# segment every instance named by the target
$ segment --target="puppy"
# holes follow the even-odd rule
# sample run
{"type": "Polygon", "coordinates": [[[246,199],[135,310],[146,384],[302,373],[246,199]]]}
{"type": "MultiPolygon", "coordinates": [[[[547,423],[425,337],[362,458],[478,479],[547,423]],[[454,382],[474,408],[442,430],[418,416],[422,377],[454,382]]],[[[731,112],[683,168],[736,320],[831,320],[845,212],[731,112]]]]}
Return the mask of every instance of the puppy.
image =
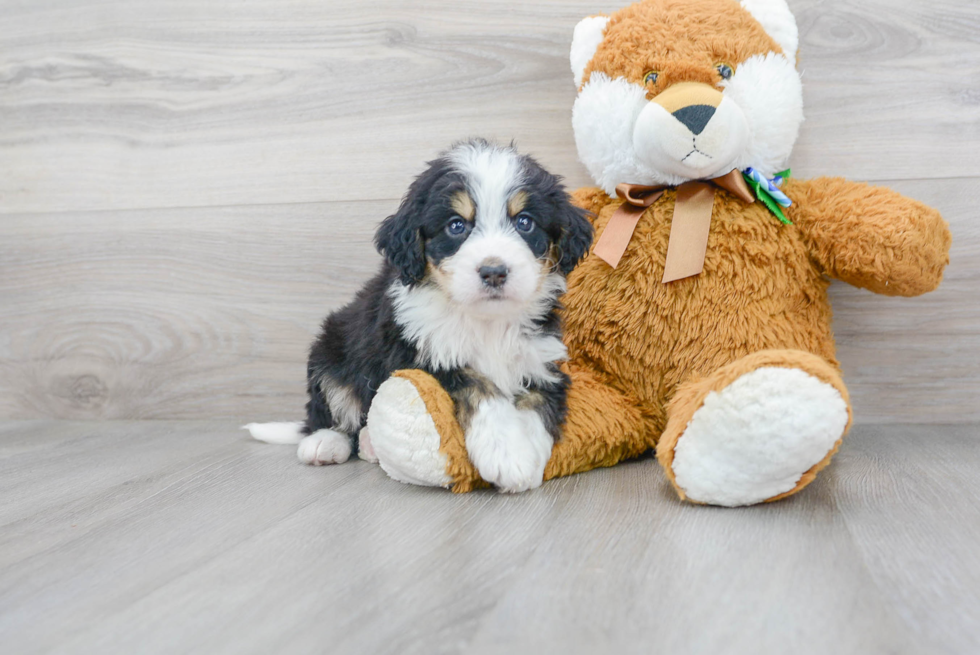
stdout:
{"type": "Polygon", "coordinates": [[[397,212],[381,223],[374,241],[385,260],[380,271],[347,306],[329,315],[311,349],[307,371],[309,399],[306,422],[246,425],[256,439],[277,443],[299,443],[298,456],[302,462],[316,465],[341,463],[357,452],[368,409],[378,387],[397,369],[419,368],[433,375],[452,396],[471,460],[484,479],[509,493],[538,487],[565,416],[568,379],[556,364],[568,356],[560,335],[559,298],[565,289],[565,276],[588,251],[593,232],[584,212],[572,205],[559,177],[548,173],[532,158],[482,140],[470,140],[445,151],[411,186],[397,212]]]}

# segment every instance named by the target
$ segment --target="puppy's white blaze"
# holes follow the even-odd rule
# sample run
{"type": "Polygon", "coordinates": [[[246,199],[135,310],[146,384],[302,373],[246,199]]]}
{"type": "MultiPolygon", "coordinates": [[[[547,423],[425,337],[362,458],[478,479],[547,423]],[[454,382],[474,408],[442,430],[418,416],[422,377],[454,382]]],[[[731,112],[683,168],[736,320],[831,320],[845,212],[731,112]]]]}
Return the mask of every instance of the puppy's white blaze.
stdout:
{"type": "Polygon", "coordinates": [[[483,479],[493,484],[502,492],[515,493],[535,488],[541,485],[545,468],[553,447],[553,439],[544,428],[539,416],[533,411],[517,410],[510,401],[500,398],[482,400],[473,416],[465,438],[468,455],[483,479]]]}
{"type": "Polygon", "coordinates": [[[482,303],[479,307],[473,307],[472,311],[501,315],[521,310],[532,297],[537,286],[541,264],[515,229],[508,211],[508,201],[516,190],[522,185],[524,173],[519,155],[512,149],[479,142],[460,145],[449,154],[454,168],[462,174],[475,207],[475,223],[474,230],[454,255],[444,261],[441,267],[449,279],[449,290],[455,301],[464,304],[482,303]],[[501,297],[487,301],[487,290],[479,274],[480,265],[491,259],[498,260],[508,267],[508,278],[500,291],[501,297]]]}
{"type": "Polygon", "coordinates": [[[502,228],[510,223],[506,205],[512,193],[522,184],[523,172],[519,156],[513,149],[500,147],[492,144],[469,143],[454,148],[449,154],[453,167],[464,175],[469,193],[476,207],[476,218],[477,230],[492,228],[502,228]]]}
{"type": "Polygon", "coordinates": [[[300,462],[317,466],[321,465],[345,463],[349,458],[351,453],[351,445],[348,436],[331,429],[321,429],[302,439],[299,443],[297,451],[297,456],[300,462]]]}
{"type": "Polygon", "coordinates": [[[241,428],[248,430],[254,439],[268,443],[275,444],[298,444],[303,437],[302,430],[304,422],[294,422],[250,423],[241,428]]]}
{"type": "Polygon", "coordinates": [[[480,312],[499,315],[520,313],[535,294],[539,285],[541,263],[534,256],[525,242],[512,227],[482,229],[479,225],[454,255],[443,262],[442,268],[449,278],[449,290],[454,300],[464,304],[481,303],[472,310],[480,312]],[[501,296],[492,300],[487,299],[487,290],[479,273],[479,267],[490,258],[501,261],[508,269],[508,276],[500,292],[501,296]]]}
{"type": "Polygon", "coordinates": [[[526,381],[557,382],[556,376],[548,370],[548,364],[567,359],[567,349],[558,337],[538,335],[534,322],[544,317],[550,310],[552,300],[564,291],[565,281],[559,274],[549,274],[544,278],[534,296],[517,316],[489,317],[472,312],[469,307],[454,302],[439,289],[431,286],[407,287],[396,280],[389,290],[395,309],[395,319],[405,332],[405,337],[419,348],[418,363],[439,370],[471,367],[494,382],[503,393],[513,396],[523,389],[526,381]]]}

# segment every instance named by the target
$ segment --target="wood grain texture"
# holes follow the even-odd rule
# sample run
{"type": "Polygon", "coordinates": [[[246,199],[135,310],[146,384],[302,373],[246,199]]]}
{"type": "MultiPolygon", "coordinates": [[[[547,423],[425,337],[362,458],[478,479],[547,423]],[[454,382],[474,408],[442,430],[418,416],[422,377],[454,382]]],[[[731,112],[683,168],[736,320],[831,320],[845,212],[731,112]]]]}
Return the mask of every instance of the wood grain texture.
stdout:
{"type": "MultiPolygon", "coordinates": [[[[617,8],[622,2],[372,2],[135,0],[0,2],[0,306],[0,418],[230,418],[252,420],[298,417],[302,411],[306,349],[323,315],[347,301],[379,263],[370,236],[427,158],[456,138],[478,133],[517,141],[576,186],[589,182],[575,155],[569,116],[574,95],[566,57],[573,24],[584,15],[617,8]]],[[[835,284],[836,335],[859,422],[980,422],[980,232],[976,219],[980,181],[980,95],[980,4],[966,2],[791,0],[801,27],[801,55],[808,115],[793,163],[796,175],[838,174],[885,183],[941,209],[954,230],[953,260],[940,291],[917,299],[887,299],[835,284]]]]}
{"type": "MultiPolygon", "coordinates": [[[[325,313],[344,304],[380,264],[370,240],[377,221],[395,209],[396,201],[274,206],[11,215],[0,222],[0,418],[233,418],[244,421],[301,417],[305,398],[305,363],[308,345],[325,313]]],[[[980,422],[980,302],[975,291],[980,278],[980,229],[974,219],[980,180],[897,182],[896,189],[940,208],[952,224],[955,237],[952,263],[940,290],[916,299],[884,298],[837,283],[832,290],[839,350],[859,422],[980,422]]]]}
{"type": "Polygon", "coordinates": [[[394,207],[371,203],[335,203],[328,206],[313,205],[6,217],[0,224],[0,232],[11,236],[0,247],[4,326],[0,360],[4,389],[0,399],[1,415],[106,418],[180,418],[228,415],[245,416],[249,409],[294,414],[300,410],[307,347],[325,312],[346,302],[380,261],[369,240],[379,217],[394,207]]]}
{"type": "MultiPolygon", "coordinates": [[[[398,197],[425,160],[451,141],[476,134],[517,141],[579,187],[589,180],[576,158],[569,118],[575,91],[567,60],[572,27],[584,16],[621,7],[624,0],[569,0],[565,2],[352,1],[290,0],[279,2],[116,0],[94,3],[53,0],[29,2],[0,1],[0,126],[0,213],[390,199],[398,197]]],[[[980,135],[980,43],[976,37],[980,6],[966,0],[920,3],[913,0],[790,0],[801,27],[801,56],[808,118],[794,161],[798,175],[836,174],[863,179],[929,179],[980,175],[976,152],[980,135]]]]}
{"type": "Polygon", "coordinates": [[[229,422],[0,422],[0,650],[9,653],[463,653],[718,653],[965,654],[980,650],[980,520],[974,508],[980,497],[978,426],[858,426],[829,470],[799,496],[776,504],[733,510],[680,504],[655,461],[646,460],[550,482],[537,491],[510,497],[483,491],[463,496],[397,484],[363,461],[322,469],[297,465],[291,449],[252,443],[229,422]]]}

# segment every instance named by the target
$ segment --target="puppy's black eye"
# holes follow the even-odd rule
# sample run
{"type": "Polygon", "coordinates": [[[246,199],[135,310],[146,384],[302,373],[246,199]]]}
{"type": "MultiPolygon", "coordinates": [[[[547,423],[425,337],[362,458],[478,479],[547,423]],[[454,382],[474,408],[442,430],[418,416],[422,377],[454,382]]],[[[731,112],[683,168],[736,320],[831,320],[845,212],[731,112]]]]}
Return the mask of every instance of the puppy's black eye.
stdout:
{"type": "Polygon", "coordinates": [[[466,223],[461,219],[457,218],[450,221],[446,227],[446,231],[451,235],[457,236],[463,234],[466,230],[466,223]]]}
{"type": "Polygon", "coordinates": [[[734,70],[729,64],[723,63],[718,63],[715,67],[720,76],[725,80],[729,80],[734,74],[734,70]]]}
{"type": "Polygon", "coordinates": [[[534,229],[534,223],[532,218],[525,214],[519,214],[515,222],[515,225],[517,230],[525,233],[530,232],[534,229]]]}

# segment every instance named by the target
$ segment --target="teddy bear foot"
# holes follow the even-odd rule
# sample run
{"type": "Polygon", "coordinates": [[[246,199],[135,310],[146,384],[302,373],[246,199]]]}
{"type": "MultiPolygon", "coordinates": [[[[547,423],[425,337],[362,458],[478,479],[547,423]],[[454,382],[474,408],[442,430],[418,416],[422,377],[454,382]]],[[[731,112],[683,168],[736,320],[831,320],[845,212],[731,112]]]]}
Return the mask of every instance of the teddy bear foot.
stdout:
{"type": "Polygon", "coordinates": [[[367,423],[371,453],[384,471],[393,479],[404,483],[425,486],[449,487],[453,480],[447,473],[447,458],[440,450],[441,438],[426,405],[412,381],[402,377],[391,377],[380,386],[368,412],[367,423]]]}
{"type": "Polygon", "coordinates": [[[850,423],[850,412],[846,390],[836,371],[819,357],[794,351],[767,351],[751,355],[717,371],[714,375],[681,389],[671,406],[669,422],[657,450],[659,458],[681,497],[700,503],[725,506],[740,506],[780,499],[804,488],[830,460],[850,423]]]}
{"type": "Polygon", "coordinates": [[[362,427],[359,433],[358,442],[359,443],[358,454],[359,459],[371,463],[378,464],[378,459],[376,454],[374,451],[369,432],[366,427],[362,427]]]}

